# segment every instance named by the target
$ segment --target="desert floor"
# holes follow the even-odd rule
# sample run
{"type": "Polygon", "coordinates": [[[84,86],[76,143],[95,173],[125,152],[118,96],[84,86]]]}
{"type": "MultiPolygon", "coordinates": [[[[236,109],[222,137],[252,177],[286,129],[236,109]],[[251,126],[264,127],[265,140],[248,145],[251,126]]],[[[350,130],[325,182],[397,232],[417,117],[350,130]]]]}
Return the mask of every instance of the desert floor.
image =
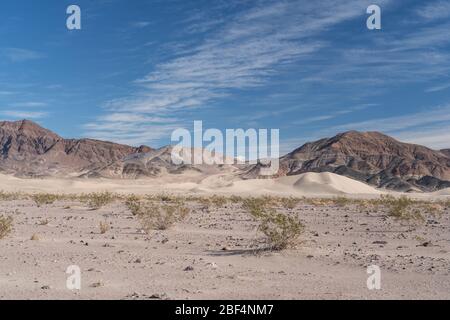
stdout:
{"type": "Polygon", "coordinates": [[[90,209],[82,202],[63,200],[38,208],[33,200],[0,201],[0,215],[12,215],[14,219],[14,232],[0,242],[0,299],[397,299],[450,299],[450,214],[448,206],[439,216],[425,216],[425,222],[417,224],[410,221],[399,221],[387,216],[383,210],[365,210],[354,204],[342,206],[334,204],[319,205],[300,202],[294,209],[278,208],[299,217],[306,229],[297,248],[279,252],[257,251],[264,246],[261,234],[257,232],[257,223],[235,200],[218,207],[197,202],[186,202],[191,211],[184,220],[163,231],[153,231],[149,234],[143,233],[138,222],[122,201],[113,202],[97,210],[90,209]],[[82,289],[73,291],[66,288],[66,268],[74,264],[81,268],[82,289]],[[366,283],[368,276],[366,268],[370,265],[378,265],[381,269],[381,290],[368,290],[366,283]],[[102,235],[99,229],[99,223],[106,221],[112,228],[102,235]],[[37,235],[38,240],[31,240],[32,235],[37,235]]]}

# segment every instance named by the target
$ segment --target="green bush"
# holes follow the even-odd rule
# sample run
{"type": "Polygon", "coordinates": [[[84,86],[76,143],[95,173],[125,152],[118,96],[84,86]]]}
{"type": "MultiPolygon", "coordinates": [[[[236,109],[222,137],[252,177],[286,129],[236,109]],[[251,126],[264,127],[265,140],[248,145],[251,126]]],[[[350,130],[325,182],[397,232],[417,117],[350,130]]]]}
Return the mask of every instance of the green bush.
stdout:
{"type": "Polygon", "coordinates": [[[2,239],[12,232],[13,218],[10,216],[6,217],[2,216],[0,216],[0,239],[2,239]]]}
{"type": "Polygon", "coordinates": [[[97,210],[108,204],[112,202],[116,199],[115,195],[111,192],[105,191],[106,192],[95,193],[91,193],[87,195],[84,196],[85,200],[85,201],[92,210],[97,210]]]}
{"type": "Polygon", "coordinates": [[[272,209],[267,214],[259,215],[260,224],[258,228],[266,237],[271,250],[279,251],[296,246],[300,237],[304,230],[304,225],[299,220],[287,215],[279,213],[272,209]]]}
{"type": "Polygon", "coordinates": [[[143,230],[148,234],[153,230],[167,230],[174,224],[181,221],[186,218],[190,211],[188,208],[181,204],[165,204],[161,205],[153,202],[143,201],[132,199],[128,204],[128,206],[134,215],[137,216],[143,230]]]}
{"type": "Polygon", "coordinates": [[[32,200],[35,202],[38,207],[40,207],[43,205],[48,205],[53,204],[57,199],[58,201],[58,196],[54,194],[44,193],[38,193],[40,194],[35,194],[31,195],[32,200]]]}

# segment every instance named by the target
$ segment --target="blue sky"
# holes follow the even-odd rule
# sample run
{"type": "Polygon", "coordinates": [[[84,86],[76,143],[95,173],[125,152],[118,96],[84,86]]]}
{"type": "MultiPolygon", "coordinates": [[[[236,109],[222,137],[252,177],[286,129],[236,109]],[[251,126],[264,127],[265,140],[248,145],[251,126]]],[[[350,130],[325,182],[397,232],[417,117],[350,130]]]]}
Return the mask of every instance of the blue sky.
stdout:
{"type": "Polygon", "coordinates": [[[145,144],[155,147],[169,144],[171,132],[180,127],[191,128],[194,120],[203,120],[204,128],[280,128],[281,152],[287,152],[305,142],[349,130],[378,130],[405,141],[423,144],[435,148],[450,148],[450,0],[417,1],[401,0],[294,1],[172,0],[74,0],[70,1],[54,0],[3,0],[0,5],[0,119],[11,120],[26,118],[34,120],[65,137],[91,137],[136,145],[145,144]],[[82,30],[67,30],[65,10],[70,3],[80,5],[82,12],[82,30]],[[366,25],[366,8],[371,4],[378,4],[382,10],[382,30],[367,30],[366,25]]]}

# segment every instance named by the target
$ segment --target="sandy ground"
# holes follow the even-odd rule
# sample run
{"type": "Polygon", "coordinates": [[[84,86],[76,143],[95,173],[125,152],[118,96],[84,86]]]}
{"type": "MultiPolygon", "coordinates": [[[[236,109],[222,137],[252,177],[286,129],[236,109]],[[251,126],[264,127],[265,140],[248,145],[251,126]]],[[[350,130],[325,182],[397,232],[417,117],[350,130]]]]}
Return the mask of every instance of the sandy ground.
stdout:
{"type": "Polygon", "coordinates": [[[297,214],[306,227],[300,247],[286,251],[255,253],[255,249],[261,247],[261,235],[256,232],[256,224],[238,203],[229,203],[221,208],[207,208],[199,203],[188,203],[192,211],[186,219],[165,231],[155,231],[148,235],[141,232],[139,223],[122,203],[116,202],[97,210],[92,210],[77,202],[58,201],[53,204],[38,208],[31,200],[0,201],[1,214],[14,215],[14,232],[0,243],[0,299],[395,299],[450,299],[450,213],[447,209],[441,217],[428,217],[426,222],[416,227],[387,218],[385,212],[365,212],[352,205],[346,207],[299,204],[290,214],[297,214]],[[66,289],[66,267],[77,264],[81,269],[82,288],[78,292],[66,289]],[[367,290],[367,265],[378,265],[381,269],[381,290],[367,290]],[[113,227],[103,235],[99,230],[99,223],[106,220],[113,227]],[[38,234],[39,240],[29,240],[33,234],[38,234]],[[47,218],[48,225],[39,224],[47,218]]]}

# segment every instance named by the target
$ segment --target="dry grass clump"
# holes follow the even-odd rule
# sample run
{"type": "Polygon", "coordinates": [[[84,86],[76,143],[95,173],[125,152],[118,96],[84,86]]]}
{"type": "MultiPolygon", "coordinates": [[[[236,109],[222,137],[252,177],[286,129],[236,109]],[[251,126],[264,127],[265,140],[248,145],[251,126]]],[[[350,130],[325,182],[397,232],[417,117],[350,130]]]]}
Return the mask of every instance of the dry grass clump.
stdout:
{"type": "Polygon", "coordinates": [[[244,201],[244,198],[240,196],[232,195],[229,197],[229,201],[233,203],[240,203],[244,201]]]}
{"type": "Polygon", "coordinates": [[[355,204],[359,204],[360,200],[352,199],[342,196],[336,196],[338,197],[328,198],[303,198],[304,202],[310,205],[317,206],[334,206],[345,207],[349,205],[355,204]]]}
{"type": "Polygon", "coordinates": [[[48,205],[52,204],[57,200],[59,199],[59,196],[55,194],[43,193],[38,193],[40,194],[35,194],[31,195],[31,199],[35,202],[38,207],[40,207],[44,205],[48,205]]]}
{"type": "Polygon", "coordinates": [[[2,216],[0,216],[0,239],[2,239],[4,238],[12,232],[13,218],[10,216],[6,217],[2,216]]]}
{"type": "Polygon", "coordinates": [[[188,213],[188,209],[177,207],[179,206],[168,205],[146,204],[141,207],[141,213],[139,216],[143,230],[147,233],[149,233],[153,230],[165,230],[169,229],[172,225],[179,221],[183,220],[188,213]]]}
{"type": "Polygon", "coordinates": [[[83,202],[87,203],[88,206],[93,210],[97,210],[108,204],[113,202],[114,200],[118,198],[118,196],[110,192],[106,191],[98,193],[92,193],[80,196],[80,200],[83,202]]]}
{"type": "Polygon", "coordinates": [[[226,205],[228,201],[228,199],[227,198],[223,196],[213,195],[210,199],[210,201],[214,207],[219,208],[220,208],[226,205]]]}
{"type": "Polygon", "coordinates": [[[376,212],[379,211],[380,204],[378,199],[362,199],[356,201],[357,207],[360,211],[372,212],[376,212]]]}
{"type": "Polygon", "coordinates": [[[285,208],[286,209],[290,209],[290,210],[294,209],[301,200],[302,199],[291,197],[287,198],[281,198],[279,201],[281,206],[285,208]]]}
{"type": "Polygon", "coordinates": [[[350,205],[354,202],[353,200],[346,197],[340,196],[338,197],[332,198],[331,200],[333,204],[340,207],[344,207],[350,205]]]}
{"type": "Polygon", "coordinates": [[[40,236],[37,234],[33,234],[30,239],[32,241],[39,241],[40,240],[40,236]]]}
{"type": "Polygon", "coordinates": [[[210,208],[211,207],[216,208],[220,208],[225,206],[228,202],[228,201],[232,201],[228,198],[223,196],[213,195],[214,196],[204,197],[194,197],[187,199],[190,201],[194,201],[200,204],[205,208],[209,210],[210,208]]]}
{"type": "Polygon", "coordinates": [[[388,215],[396,219],[401,220],[412,220],[423,221],[424,219],[422,213],[426,210],[420,202],[411,199],[405,196],[402,196],[397,198],[393,196],[389,195],[382,195],[379,200],[381,204],[385,206],[388,211],[388,215]]]}
{"type": "Polygon", "coordinates": [[[175,196],[175,195],[164,193],[160,194],[154,195],[148,195],[144,198],[149,201],[162,202],[171,203],[180,201],[180,197],[175,196]]]}
{"type": "Polygon", "coordinates": [[[136,198],[128,198],[126,204],[134,216],[137,216],[141,224],[142,229],[148,234],[154,230],[167,230],[174,224],[181,221],[186,218],[190,211],[189,209],[181,203],[171,204],[159,204],[152,201],[143,201],[136,198]]]}
{"type": "Polygon", "coordinates": [[[445,206],[441,205],[443,204],[432,202],[434,203],[426,203],[423,205],[426,212],[427,212],[433,216],[440,216],[444,213],[445,209],[445,206]]]}
{"type": "Polygon", "coordinates": [[[248,198],[242,201],[242,208],[248,212],[254,217],[258,217],[263,214],[265,210],[269,207],[270,207],[270,203],[268,203],[267,199],[263,198],[248,198]]]}
{"type": "Polygon", "coordinates": [[[101,221],[99,224],[100,233],[103,234],[104,234],[108,231],[110,230],[110,224],[106,221],[101,221]]]}
{"type": "Polygon", "coordinates": [[[125,201],[125,204],[130,211],[131,211],[133,215],[137,215],[139,213],[140,205],[140,198],[135,195],[131,195],[127,197],[125,201]]]}
{"type": "Polygon", "coordinates": [[[450,198],[442,202],[442,205],[448,209],[450,209],[450,198]]]}
{"type": "Polygon", "coordinates": [[[21,193],[17,192],[8,192],[0,191],[0,201],[8,201],[19,200],[23,198],[23,196],[21,193]]]}
{"type": "Polygon", "coordinates": [[[304,200],[306,204],[308,204],[314,206],[325,206],[329,204],[330,200],[331,199],[319,198],[305,198],[304,200]]]}

